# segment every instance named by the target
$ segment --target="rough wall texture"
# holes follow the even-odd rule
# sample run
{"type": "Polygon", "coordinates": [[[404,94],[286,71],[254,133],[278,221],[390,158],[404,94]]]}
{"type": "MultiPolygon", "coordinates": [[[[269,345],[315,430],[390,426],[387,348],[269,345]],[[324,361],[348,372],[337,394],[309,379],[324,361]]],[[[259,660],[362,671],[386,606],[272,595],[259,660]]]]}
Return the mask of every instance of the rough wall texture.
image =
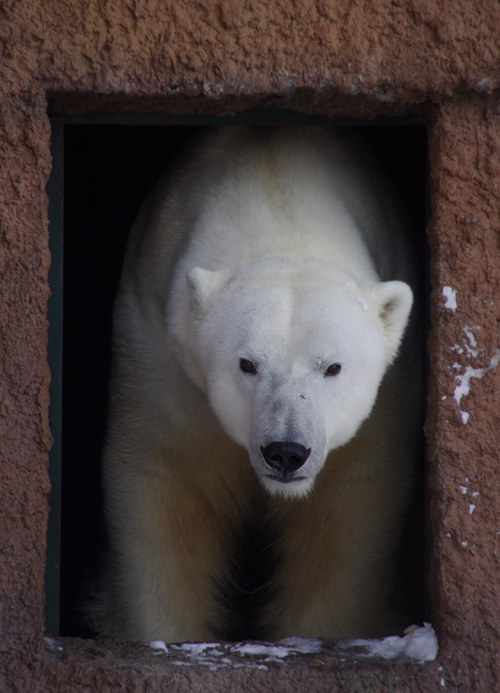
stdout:
{"type": "Polygon", "coordinates": [[[5,0],[0,7],[0,422],[2,441],[0,453],[0,690],[188,690],[201,685],[207,690],[252,689],[298,690],[306,679],[310,690],[498,690],[500,686],[499,648],[500,594],[497,549],[500,515],[497,485],[500,373],[494,362],[499,346],[500,218],[499,3],[495,0],[382,0],[373,4],[357,0],[277,0],[271,3],[254,0],[143,0],[91,0],[85,3],[57,0],[5,0]],[[280,106],[307,112],[365,117],[416,112],[429,124],[432,216],[430,227],[431,271],[430,402],[427,429],[430,454],[431,585],[433,620],[440,638],[440,662],[422,666],[371,667],[304,661],[291,669],[277,667],[249,678],[241,668],[226,674],[175,671],[142,654],[135,647],[65,641],[63,656],[43,649],[43,586],[50,436],[47,417],[49,373],[46,365],[48,238],[46,183],[50,171],[48,103],[60,112],[107,109],[225,114],[260,106],[280,106]],[[470,377],[470,392],[458,401],[456,374],[470,377]],[[445,308],[444,286],[456,290],[457,309],[445,308]]]}
{"type": "Polygon", "coordinates": [[[430,401],[427,430],[430,453],[431,522],[433,526],[431,595],[435,595],[435,614],[450,652],[459,648],[467,641],[474,666],[490,666],[493,673],[499,645],[500,564],[497,555],[500,532],[500,511],[498,489],[500,415],[499,410],[500,374],[497,367],[499,348],[500,249],[499,244],[500,218],[499,198],[500,192],[500,102],[496,95],[484,101],[472,98],[444,104],[430,137],[431,179],[433,217],[429,234],[432,252],[432,281],[434,288],[431,301],[433,328],[430,344],[430,401]],[[447,308],[441,287],[456,289],[456,308],[447,308]],[[456,379],[469,373],[474,369],[470,382],[470,393],[460,397],[462,383],[456,379]]]}

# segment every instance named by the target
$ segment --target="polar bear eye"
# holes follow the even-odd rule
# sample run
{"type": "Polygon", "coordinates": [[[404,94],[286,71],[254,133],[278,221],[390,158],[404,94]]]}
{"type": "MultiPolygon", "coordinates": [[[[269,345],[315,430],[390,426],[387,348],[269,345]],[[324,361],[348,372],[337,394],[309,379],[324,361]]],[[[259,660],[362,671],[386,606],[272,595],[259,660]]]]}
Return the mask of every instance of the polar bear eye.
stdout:
{"type": "Polygon", "coordinates": [[[324,375],[327,376],[333,376],[337,375],[340,371],[341,369],[341,365],[337,363],[333,364],[331,364],[326,370],[324,375]]]}
{"type": "Polygon", "coordinates": [[[240,368],[243,372],[251,374],[256,374],[257,370],[254,364],[250,361],[246,359],[240,359],[240,368]]]}

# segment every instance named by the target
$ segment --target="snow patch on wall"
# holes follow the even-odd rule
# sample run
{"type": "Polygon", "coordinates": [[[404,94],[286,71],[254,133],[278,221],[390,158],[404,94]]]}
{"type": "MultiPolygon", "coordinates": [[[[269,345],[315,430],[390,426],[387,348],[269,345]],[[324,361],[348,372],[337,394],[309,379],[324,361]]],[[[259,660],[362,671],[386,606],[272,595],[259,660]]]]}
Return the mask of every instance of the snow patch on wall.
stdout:
{"type": "Polygon", "coordinates": [[[455,378],[458,383],[454,392],[454,397],[458,405],[460,406],[461,399],[469,394],[470,390],[470,382],[471,378],[481,379],[484,375],[497,366],[500,361],[500,349],[496,349],[496,355],[491,358],[489,366],[482,368],[475,369],[470,366],[467,366],[464,374],[455,376],[455,378]]]}
{"type": "Polygon", "coordinates": [[[463,332],[466,334],[469,344],[464,338],[463,341],[464,345],[467,352],[470,357],[475,358],[481,353],[485,351],[483,348],[479,348],[476,340],[475,336],[472,331],[474,329],[478,330],[481,328],[478,326],[467,326],[463,328],[463,332]]]}
{"type": "Polygon", "coordinates": [[[442,295],[446,298],[446,302],[444,307],[450,309],[455,312],[457,308],[457,302],[456,297],[457,291],[448,286],[444,286],[442,290],[442,295]]]}

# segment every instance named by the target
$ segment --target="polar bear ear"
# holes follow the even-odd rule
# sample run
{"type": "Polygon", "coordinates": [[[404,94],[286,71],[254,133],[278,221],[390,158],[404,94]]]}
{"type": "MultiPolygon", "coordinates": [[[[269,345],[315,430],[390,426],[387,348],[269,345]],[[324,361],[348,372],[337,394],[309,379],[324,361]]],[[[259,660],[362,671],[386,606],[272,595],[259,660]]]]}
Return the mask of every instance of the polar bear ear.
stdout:
{"type": "Polygon", "coordinates": [[[224,285],[229,280],[231,273],[228,269],[224,269],[215,271],[206,270],[200,267],[194,267],[187,273],[187,281],[191,303],[198,310],[202,312],[206,312],[209,301],[224,285]]]}
{"type": "Polygon", "coordinates": [[[379,317],[381,321],[385,338],[388,348],[388,361],[391,362],[396,355],[399,346],[407,324],[413,301],[413,294],[411,289],[406,283],[398,281],[391,281],[378,284],[372,290],[372,295],[377,305],[379,317]]]}

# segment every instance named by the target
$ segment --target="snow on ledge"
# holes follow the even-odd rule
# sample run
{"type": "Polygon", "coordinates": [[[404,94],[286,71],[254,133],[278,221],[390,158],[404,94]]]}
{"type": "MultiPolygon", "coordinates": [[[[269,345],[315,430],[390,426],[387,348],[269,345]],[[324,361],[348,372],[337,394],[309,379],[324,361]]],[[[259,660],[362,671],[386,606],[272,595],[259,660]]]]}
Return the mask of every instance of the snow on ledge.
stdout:
{"type": "Polygon", "coordinates": [[[53,638],[46,636],[45,638],[44,636],[44,641],[47,647],[54,652],[63,652],[64,648],[53,638]]]}
{"type": "MultiPolygon", "coordinates": [[[[226,643],[222,642],[200,643],[166,644],[158,639],[148,644],[157,654],[165,653],[174,657],[172,664],[178,665],[201,664],[211,669],[248,667],[267,670],[270,662],[283,662],[293,655],[327,653],[331,644],[318,639],[311,639],[296,637],[289,637],[273,643],[262,642],[258,643],[226,643]],[[241,662],[235,659],[234,655],[241,656],[241,662]]],[[[352,648],[361,649],[365,651],[349,652],[349,657],[370,657],[388,660],[413,660],[421,663],[434,660],[437,656],[438,648],[437,638],[431,625],[425,622],[423,627],[411,626],[403,637],[391,636],[381,639],[357,639],[335,642],[335,650],[331,653],[337,656],[352,648]]]]}
{"type": "Polygon", "coordinates": [[[179,665],[200,664],[207,666],[211,670],[230,667],[234,668],[247,667],[268,670],[268,662],[281,662],[290,655],[308,654],[319,653],[322,648],[322,641],[318,639],[311,639],[296,637],[289,637],[273,643],[230,643],[222,642],[200,643],[167,644],[159,639],[149,643],[149,647],[157,654],[165,653],[175,656],[173,664],[179,665]],[[242,658],[241,662],[235,661],[234,655],[238,655],[242,658]],[[251,656],[259,659],[247,659],[251,656]],[[233,655],[232,659],[227,655],[233,655]]]}
{"type": "Polygon", "coordinates": [[[423,627],[412,630],[402,637],[396,636],[390,636],[383,639],[358,639],[345,641],[339,644],[344,648],[360,647],[366,650],[360,655],[368,657],[382,658],[388,660],[404,658],[415,660],[421,663],[434,660],[438,652],[438,644],[436,635],[430,623],[424,623],[423,627]]]}

